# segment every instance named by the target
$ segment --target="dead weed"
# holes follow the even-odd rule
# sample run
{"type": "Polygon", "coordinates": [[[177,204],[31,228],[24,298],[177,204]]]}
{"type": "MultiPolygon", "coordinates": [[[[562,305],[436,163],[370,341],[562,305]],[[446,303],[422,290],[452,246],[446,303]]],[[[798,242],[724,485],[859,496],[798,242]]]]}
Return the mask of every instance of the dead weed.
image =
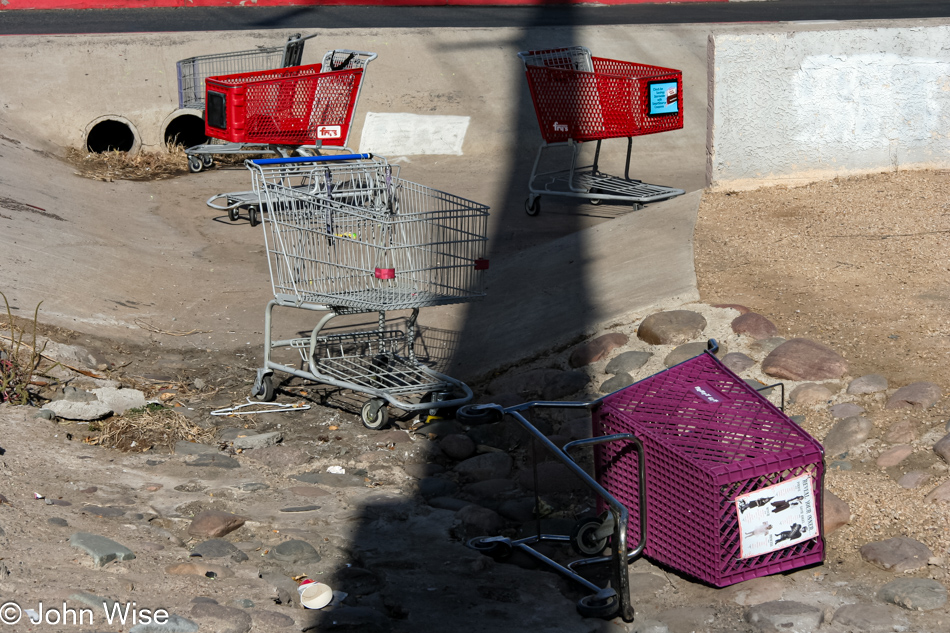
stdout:
{"type": "Polygon", "coordinates": [[[102,422],[90,424],[90,431],[98,431],[98,436],[91,436],[86,439],[86,443],[129,452],[143,452],[153,448],[172,450],[177,441],[186,441],[204,443],[214,438],[214,431],[193,425],[181,414],[157,404],[150,404],[145,407],[129,410],[121,416],[117,416],[102,422]]]}
{"type": "Polygon", "coordinates": [[[182,146],[168,146],[167,152],[151,152],[141,151],[133,156],[127,152],[115,151],[100,153],[90,152],[75,148],[67,148],[66,159],[78,168],[76,174],[84,177],[107,182],[119,180],[146,181],[168,179],[188,173],[187,157],[182,146]]]}

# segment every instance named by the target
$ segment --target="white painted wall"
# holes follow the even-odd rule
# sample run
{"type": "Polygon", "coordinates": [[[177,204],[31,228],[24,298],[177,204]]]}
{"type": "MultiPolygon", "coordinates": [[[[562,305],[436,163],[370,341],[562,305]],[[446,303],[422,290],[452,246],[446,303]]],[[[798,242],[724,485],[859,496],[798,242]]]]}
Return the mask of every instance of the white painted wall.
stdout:
{"type": "Polygon", "coordinates": [[[714,188],[744,188],[779,182],[793,183],[894,168],[950,167],[950,26],[939,25],[911,28],[878,28],[747,34],[715,34],[710,36],[710,95],[707,180],[714,188]]]}

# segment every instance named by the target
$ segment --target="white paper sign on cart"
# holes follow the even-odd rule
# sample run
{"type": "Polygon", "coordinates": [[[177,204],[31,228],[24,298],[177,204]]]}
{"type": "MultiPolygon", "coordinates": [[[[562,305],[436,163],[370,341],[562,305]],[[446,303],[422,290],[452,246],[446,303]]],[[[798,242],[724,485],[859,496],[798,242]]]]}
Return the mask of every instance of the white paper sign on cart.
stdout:
{"type": "Polygon", "coordinates": [[[739,521],[741,558],[754,557],[791,546],[816,537],[819,533],[815,500],[811,476],[806,474],[789,480],[739,496],[735,502],[739,521]]]}

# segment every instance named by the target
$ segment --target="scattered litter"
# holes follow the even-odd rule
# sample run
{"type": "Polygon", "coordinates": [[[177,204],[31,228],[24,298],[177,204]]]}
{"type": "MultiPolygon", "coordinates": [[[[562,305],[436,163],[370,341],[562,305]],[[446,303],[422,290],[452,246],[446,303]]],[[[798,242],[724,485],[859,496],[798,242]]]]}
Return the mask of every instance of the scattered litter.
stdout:
{"type": "Polygon", "coordinates": [[[34,493],[34,499],[39,500],[45,499],[45,496],[39,493],[35,492],[34,493]]]}
{"type": "Polygon", "coordinates": [[[247,415],[261,413],[282,412],[302,410],[307,410],[311,408],[309,404],[300,403],[290,404],[256,402],[247,397],[247,403],[220,409],[211,412],[210,415],[217,416],[226,416],[247,415]],[[255,405],[259,407],[266,407],[248,411],[239,411],[244,408],[255,405]]]}
{"type": "Polygon", "coordinates": [[[327,468],[327,472],[333,474],[345,474],[345,470],[343,467],[337,466],[332,466],[327,468]]]}
{"type": "Polygon", "coordinates": [[[298,591],[300,596],[301,605],[309,609],[321,609],[331,603],[334,598],[334,592],[328,585],[312,581],[308,579],[303,581],[298,587],[298,591]]]}

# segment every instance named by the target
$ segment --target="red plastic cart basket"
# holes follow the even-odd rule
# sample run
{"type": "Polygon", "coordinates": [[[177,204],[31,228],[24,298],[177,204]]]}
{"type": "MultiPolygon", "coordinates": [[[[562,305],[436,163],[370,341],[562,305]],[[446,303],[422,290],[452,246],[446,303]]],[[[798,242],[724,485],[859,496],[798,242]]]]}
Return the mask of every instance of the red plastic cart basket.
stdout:
{"type": "MultiPolygon", "coordinates": [[[[634,433],[642,440],[645,456],[647,515],[645,556],[718,587],[823,561],[824,545],[821,533],[821,501],[824,466],[822,446],[771,403],[707,352],[608,396],[594,413],[594,436],[619,433],[634,433]],[[794,514],[811,517],[812,525],[798,523],[799,533],[766,535],[762,532],[794,514]],[[751,540],[760,534],[777,541],[749,554],[751,540]],[[784,497],[773,491],[799,486],[797,495],[784,497]],[[760,517],[750,522],[749,515],[760,517]]],[[[637,457],[616,444],[603,444],[595,448],[597,480],[636,516],[639,512],[637,457]]],[[[628,524],[631,541],[640,537],[640,526],[634,520],[628,524]]]]}
{"type": "Polygon", "coordinates": [[[321,64],[207,78],[206,83],[206,135],[231,142],[285,145],[300,145],[345,146],[358,96],[363,75],[363,68],[321,73],[321,64]]]}
{"type": "Polygon", "coordinates": [[[604,201],[631,202],[636,210],[646,203],[664,200],[685,193],[682,189],[650,184],[629,177],[632,137],[684,128],[682,71],[668,68],[591,56],[587,47],[572,47],[520,52],[543,141],[537,154],[529,181],[529,194],[524,208],[532,216],[540,213],[540,195],[554,195],[588,199],[594,204],[604,201]],[[610,138],[628,138],[626,168],[622,178],[600,172],[598,165],[602,141],[610,138]],[[538,171],[543,150],[554,145],[572,146],[570,169],[545,172],[538,171]],[[579,142],[597,141],[593,165],[578,167],[579,142]]]}
{"type": "Polygon", "coordinates": [[[573,140],[578,142],[637,136],[683,128],[683,108],[659,107],[658,99],[666,106],[681,102],[682,88],[682,71],[655,66],[595,57],[589,59],[593,71],[576,70],[577,63],[564,62],[564,57],[532,51],[527,54],[525,70],[537,118],[543,138],[548,144],[573,140]]]}

